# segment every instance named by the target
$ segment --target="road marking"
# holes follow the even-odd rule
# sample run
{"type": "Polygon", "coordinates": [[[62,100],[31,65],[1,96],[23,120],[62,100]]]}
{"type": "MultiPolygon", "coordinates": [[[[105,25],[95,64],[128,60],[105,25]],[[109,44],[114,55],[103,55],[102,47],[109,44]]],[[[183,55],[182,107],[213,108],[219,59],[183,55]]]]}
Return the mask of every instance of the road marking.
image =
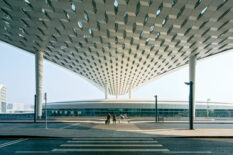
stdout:
{"type": "Polygon", "coordinates": [[[112,140],[110,141],[67,141],[67,143],[98,143],[96,144],[101,143],[101,144],[104,143],[112,143],[110,144],[115,143],[123,143],[121,144],[131,143],[136,144],[134,143],[138,144],[136,143],[141,144],[146,144],[144,143],[148,144],[159,143],[156,141],[116,141],[112,140]]]}
{"type": "Polygon", "coordinates": [[[62,127],[58,129],[63,129],[68,128],[74,126],[79,125],[79,123],[75,123],[77,124],[73,124],[63,127],[62,127]]]}
{"type": "Polygon", "coordinates": [[[120,148],[122,149],[53,149],[52,152],[169,152],[169,150],[167,149],[124,149],[120,148]]]}
{"type": "Polygon", "coordinates": [[[103,137],[90,138],[86,137],[88,138],[84,138],[80,137],[81,138],[72,138],[72,140],[80,140],[84,141],[95,140],[128,140],[128,141],[132,140],[136,140],[141,141],[139,140],[144,141],[154,141],[154,139],[152,138],[141,138],[127,137],[129,138],[125,137],[111,137],[101,138],[103,137]]]}
{"type": "Polygon", "coordinates": [[[231,142],[232,143],[233,142],[233,138],[189,138],[192,139],[205,140],[212,141],[216,141],[227,142],[231,142]]]}
{"type": "Polygon", "coordinates": [[[128,146],[126,147],[130,146],[145,147],[161,147],[164,145],[158,144],[151,144],[147,145],[149,144],[144,145],[140,144],[63,144],[59,146],[64,147],[71,147],[86,146],[90,147],[93,146],[106,146],[110,147],[115,146],[113,147],[118,146],[128,146]]]}
{"type": "Polygon", "coordinates": [[[169,153],[176,154],[183,154],[181,153],[186,154],[212,154],[212,152],[210,151],[171,151],[169,152],[165,152],[163,153],[167,153],[171,154],[169,153]]]}
{"type": "Polygon", "coordinates": [[[40,153],[49,153],[49,151],[16,151],[15,153],[21,154],[20,153],[26,154],[26,153],[30,154],[34,154],[38,153],[42,154],[40,153]]]}
{"type": "Polygon", "coordinates": [[[1,148],[11,145],[21,142],[26,140],[28,139],[20,139],[12,141],[5,143],[1,144],[0,147],[1,148]]]}

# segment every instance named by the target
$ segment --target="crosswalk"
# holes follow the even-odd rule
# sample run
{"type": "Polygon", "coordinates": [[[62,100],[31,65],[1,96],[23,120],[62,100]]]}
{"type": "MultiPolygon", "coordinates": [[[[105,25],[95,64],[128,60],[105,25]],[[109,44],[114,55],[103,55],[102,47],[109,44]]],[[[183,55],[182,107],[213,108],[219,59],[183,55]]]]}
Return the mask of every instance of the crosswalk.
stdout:
{"type": "Polygon", "coordinates": [[[74,138],[70,140],[67,140],[66,143],[62,144],[57,148],[53,149],[52,152],[58,153],[79,152],[165,152],[169,152],[169,149],[165,147],[153,138],[149,138],[125,137],[111,137],[107,138],[74,138]]]}
{"type": "Polygon", "coordinates": [[[1,148],[12,145],[18,143],[19,143],[28,139],[24,138],[20,138],[22,139],[15,140],[1,144],[0,143],[0,148],[1,148]]]}
{"type": "MultiPolygon", "coordinates": [[[[141,137],[108,137],[90,138],[78,138],[58,139],[54,139],[59,142],[53,141],[57,144],[52,144],[48,143],[48,146],[32,145],[29,143],[30,139],[26,140],[27,139],[21,139],[14,141],[11,143],[5,143],[1,145],[7,146],[10,144],[14,144],[19,142],[24,141],[28,142],[25,148],[15,151],[15,154],[99,154],[103,155],[108,154],[129,154],[137,155],[141,154],[145,155],[152,154],[207,154],[213,154],[213,152],[209,150],[203,150],[203,148],[199,150],[194,147],[190,147],[190,144],[183,143],[183,140],[180,140],[182,145],[179,144],[179,142],[173,141],[176,139],[141,137]],[[40,146],[39,148],[33,146],[40,146]]],[[[194,142],[193,144],[198,144],[194,142]]],[[[30,142],[34,142],[34,140],[30,142]]]]}

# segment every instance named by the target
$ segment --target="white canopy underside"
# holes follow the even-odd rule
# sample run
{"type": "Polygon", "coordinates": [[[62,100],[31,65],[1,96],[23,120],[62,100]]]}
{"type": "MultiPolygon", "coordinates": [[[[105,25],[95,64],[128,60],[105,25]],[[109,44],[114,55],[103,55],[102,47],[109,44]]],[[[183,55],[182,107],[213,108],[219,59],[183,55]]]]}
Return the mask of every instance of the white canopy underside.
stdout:
{"type": "Polygon", "coordinates": [[[191,55],[196,55],[198,60],[233,48],[233,0],[120,0],[116,1],[112,0],[25,0],[0,0],[0,40],[21,48],[32,53],[39,51],[44,51],[44,58],[75,72],[83,76],[91,81],[99,87],[104,88],[106,83],[108,84],[108,92],[113,95],[121,95],[127,93],[130,87],[133,88],[140,86],[146,82],[165,73],[187,64],[191,55]]]}

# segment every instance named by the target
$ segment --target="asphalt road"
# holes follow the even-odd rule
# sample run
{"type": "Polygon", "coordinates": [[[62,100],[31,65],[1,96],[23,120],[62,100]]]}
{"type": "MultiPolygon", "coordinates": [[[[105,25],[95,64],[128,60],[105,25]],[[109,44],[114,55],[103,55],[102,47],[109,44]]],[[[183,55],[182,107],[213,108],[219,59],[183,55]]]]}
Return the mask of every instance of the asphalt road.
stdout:
{"type": "Polygon", "coordinates": [[[105,155],[110,154],[117,155],[121,154],[138,155],[161,154],[222,154],[220,155],[227,154],[225,155],[232,154],[233,150],[233,139],[222,139],[224,138],[216,139],[195,139],[173,138],[165,138],[131,137],[118,137],[92,138],[69,138],[65,139],[43,138],[24,138],[4,139],[0,139],[0,155],[11,154],[79,154],[92,155],[90,154],[101,155],[105,155]]]}
{"type": "MultiPolygon", "coordinates": [[[[99,133],[95,128],[99,123],[88,123],[49,123],[48,126],[52,131],[56,130],[70,132],[70,131],[81,132],[85,131],[89,134],[88,137],[77,138],[48,138],[16,137],[12,138],[0,137],[0,155],[17,154],[74,154],[103,155],[110,154],[117,155],[122,154],[133,155],[164,154],[227,154],[233,154],[233,138],[179,138],[157,137],[149,136],[151,135],[136,137],[138,136],[130,137],[125,136],[117,137],[119,136],[111,137],[104,136],[99,137],[95,134],[91,134],[97,137],[90,137],[91,132],[99,133]]],[[[165,129],[170,129],[174,128],[179,129],[187,129],[189,124],[181,123],[160,123],[156,124],[152,123],[136,123],[131,126],[131,122],[130,124],[120,124],[109,126],[102,125],[101,127],[105,129],[105,127],[114,129],[118,127],[122,128],[126,126],[130,130],[136,128],[142,130],[165,129]]],[[[19,129],[21,132],[25,132],[29,129],[32,131],[37,131],[44,130],[46,124],[42,123],[0,123],[0,129],[6,129],[9,134],[19,129]]],[[[217,129],[222,128],[231,129],[233,128],[233,124],[195,124],[195,128],[213,128],[217,129]]],[[[113,130],[102,130],[101,133],[109,131],[113,133],[113,130]]],[[[176,130],[178,133],[180,130],[176,130]]]]}

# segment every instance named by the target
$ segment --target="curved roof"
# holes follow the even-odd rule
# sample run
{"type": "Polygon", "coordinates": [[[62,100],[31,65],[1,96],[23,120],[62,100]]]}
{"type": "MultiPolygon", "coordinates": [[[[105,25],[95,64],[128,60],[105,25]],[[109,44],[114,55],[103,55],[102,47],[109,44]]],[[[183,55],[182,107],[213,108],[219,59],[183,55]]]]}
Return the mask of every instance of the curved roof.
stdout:
{"type": "Polygon", "coordinates": [[[152,79],[186,64],[187,64],[191,55],[196,55],[198,60],[233,48],[233,12],[232,8],[233,4],[233,0],[114,0],[72,0],[68,1],[60,0],[0,0],[0,40],[21,48],[29,52],[34,53],[38,51],[44,51],[44,58],[75,72],[85,77],[103,89],[106,83],[108,84],[108,93],[118,95],[127,93],[130,87],[134,88],[139,86],[152,79]]]}
{"type": "MultiPolygon", "coordinates": [[[[72,101],[54,102],[48,103],[47,106],[48,109],[95,109],[93,108],[102,109],[110,109],[115,108],[122,109],[126,108],[135,109],[139,108],[144,109],[154,109],[155,107],[155,101],[153,100],[139,99],[134,99],[126,100],[128,99],[124,99],[122,100],[84,100],[72,101]]],[[[170,100],[159,100],[158,103],[158,108],[163,109],[188,109],[188,101],[170,100]]],[[[207,107],[211,109],[233,109],[233,104],[231,103],[217,102],[211,102],[201,101],[197,101],[196,104],[196,109],[206,109],[207,107]]]]}

